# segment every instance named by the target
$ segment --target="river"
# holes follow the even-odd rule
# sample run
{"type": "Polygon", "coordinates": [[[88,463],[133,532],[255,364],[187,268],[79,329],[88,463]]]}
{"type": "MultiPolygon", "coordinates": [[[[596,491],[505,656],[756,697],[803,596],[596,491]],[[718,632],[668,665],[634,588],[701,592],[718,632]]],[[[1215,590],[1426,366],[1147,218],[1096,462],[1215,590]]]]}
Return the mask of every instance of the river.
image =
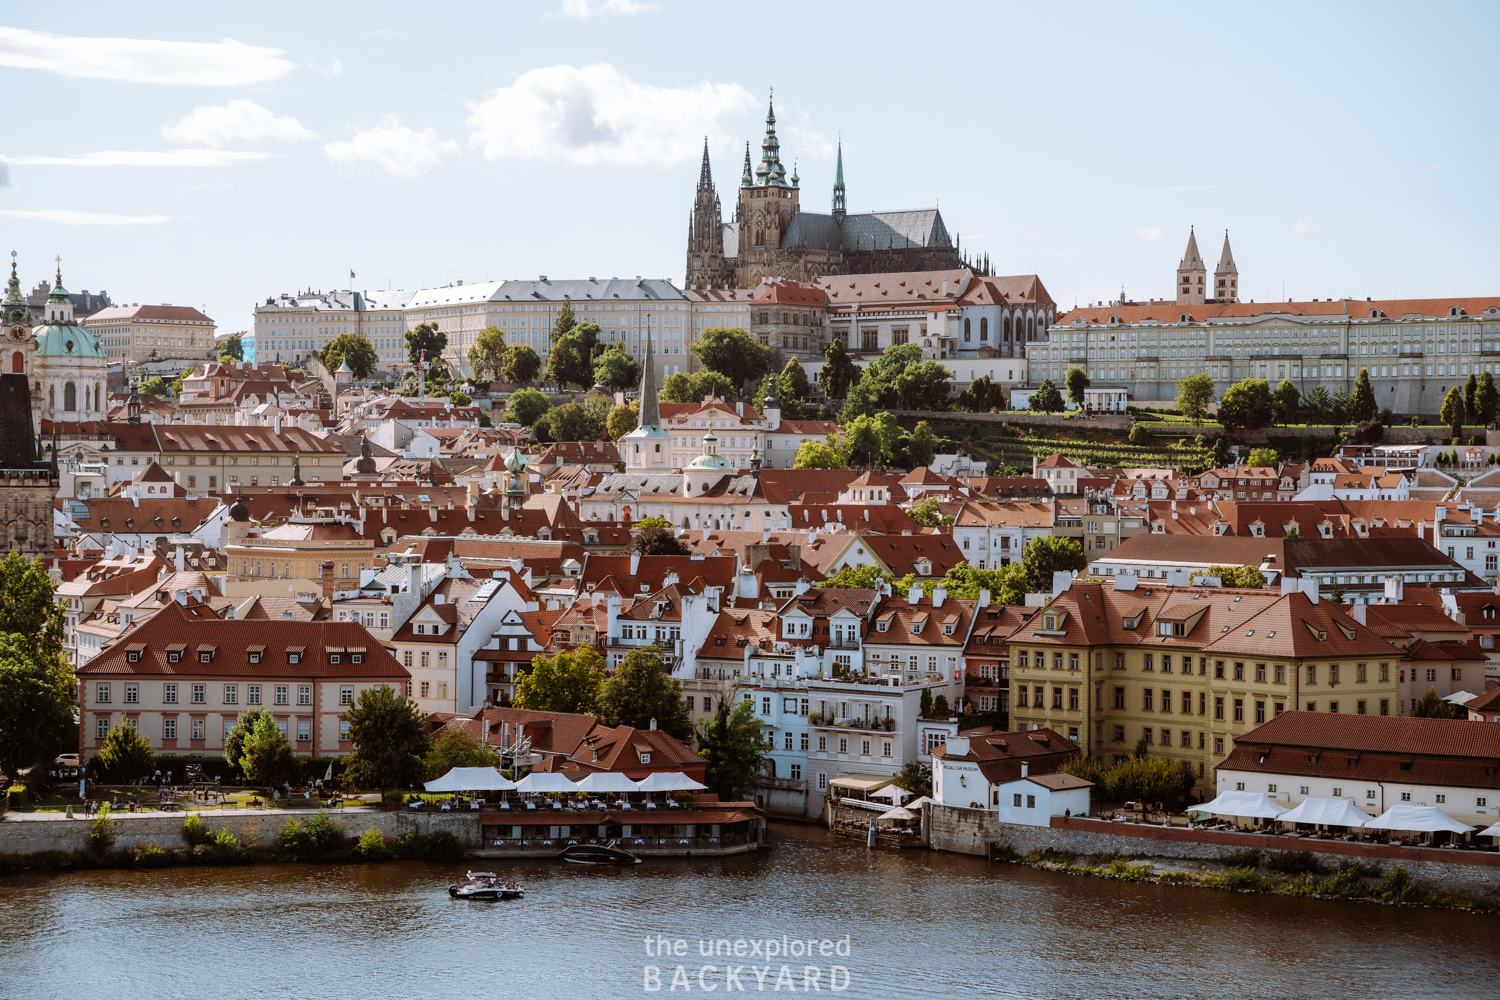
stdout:
{"type": "Polygon", "coordinates": [[[451,901],[442,890],[462,867],[419,864],[266,866],[0,875],[0,997],[4,1000],[164,1000],[233,997],[428,998],[519,997],[541,1000],[646,996],[650,966],[660,968],[660,995],[683,995],[670,989],[679,964],[694,993],[773,990],[842,984],[845,998],[929,998],[968,994],[1025,998],[1118,997],[1495,997],[1494,917],[1126,883],[1046,872],[933,852],[872,852],[818,828],[773,824],[771,850],[737,858],[653,860],[626,872],[524,860],[509,871],[529,889],[526,900],[506,904],[451,901]],[[745,941],[743,959],[701,957],[700,940],[745,941]],[[813,940],[814,957],[763,957],[784,939],[813,940]],[[646,937],[665,937],[669,957],[648,956],[646,937]]]}

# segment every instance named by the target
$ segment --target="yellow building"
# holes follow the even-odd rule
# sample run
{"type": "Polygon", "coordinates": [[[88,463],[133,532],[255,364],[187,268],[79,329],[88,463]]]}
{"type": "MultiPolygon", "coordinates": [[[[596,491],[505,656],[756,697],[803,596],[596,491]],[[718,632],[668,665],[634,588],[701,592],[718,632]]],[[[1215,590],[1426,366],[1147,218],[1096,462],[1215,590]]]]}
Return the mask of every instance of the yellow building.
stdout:
{"type": "Polygon", "coordinates": [[[226,597],[289,597],[310,602],[332,597],[337,592],[358,590],[362,572],[375,568],[375,539],[363,535],[356,520],[322,508],[312,515],[295,514],[276,527],[265,529],[249,520],[248,507],[238,500],[229,509],[230,521],[225,525],[226,597]]]}
{"type": "Polygon", "coordinates": [[[1152,756],[1188,762],[1198,777],[1197,789],[1214,795],[1214,770],[1233,746],[1233,738],[1287,710],[1383,715],[1401,715],[1400,684],[1401,651],[1338,606],[1299,592],[1280,596],[1275,591],[1169,587],[1138,584],[1131,590],[1118,583],[1077,582],[1010,636],[1011,718],[1015,730],[1045,727],[1066,735],[1107,765],[1126,758],[1143,739],[1152,756]]]}
{"type": "Polygon", "coordinates": [[[98,338],[108,359],[129,362],[142,362],[155,359],[217,360],[219,355],[215,339],[216,323],[196,308],[165,305],[132,305],[101,309],[82,320],[80,324],[98,338]]]}

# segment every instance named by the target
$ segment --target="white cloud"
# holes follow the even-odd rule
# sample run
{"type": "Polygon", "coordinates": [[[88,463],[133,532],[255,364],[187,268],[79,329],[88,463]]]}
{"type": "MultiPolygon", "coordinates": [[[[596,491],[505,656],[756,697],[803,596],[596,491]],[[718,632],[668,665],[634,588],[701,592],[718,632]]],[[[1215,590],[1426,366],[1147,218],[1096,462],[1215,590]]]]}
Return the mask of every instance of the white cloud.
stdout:
{"type": "Polygon", "coordinates": [[[406,178],[416,177],[441,164],[443,157],[459,154],[459,145],[452,140],[439,139],[435,131],[429,128],[419,132],[401,125],[393,115],[384,119],[378,127],[356,133],[350,142],[329,143],[324,148],[331,161],[341,165],[352,165],[360,161],[372,161],[394,176],[406,178]]]}
{"type": "Polygon", "coordinates": [[[337,57],[332,57],[326,60],[321,60],[310,58],[304,61],[309,68],[323,76],[329,79],[343,75],[343,70],[341,62],[337,57]]]}
{"type": "Polygon", "coordinates": [[[204,86],[240,86],[276,80],[295,68],[279,49],[252,46],[227,38],[217,42],[185,42],[145,39],[62,36],[16,28],[0,27],[0,66],[50,71],[67,77],[119,80],[128,82],[204,86]]]}
{"type": "Polygon", "coordinates": [[[739,85],[702,83],[680,89],[639,84],[606,63],[580,67],[561,65],[529,71],[511,85],[470,106],[470,146],[480,148],[487,159],[536,159],[580,165],[668,166],[691,161],[700,154],[704,135],[720,132],[720,121],[756,108],[757,100],[739,85]]]}
{"type": "Polygon", "coordinates": [[[7,187],[11,185],[8,162],[4,157],[0,157],[0,187],[7,187]]]}
{"type": "Polygon", "coordinates": [[[657,12],[660,8],[654,4],[639,2],[639,0],[562,0],[560,7],[557,11],[546,13],[546,17],[563,18],[585,20],[601,16],[633,16],[640,13],[657,12]]]}
{"type": "Polygon", "coordinates": [[[1312,223],[1304,221],[1299,221],[1292,226],[1291,231],[1294,234],[1309,234],[1314,231],[1312,223]]]}
{"type": "Polygon", "coordinates": [[[0,210],[0,217],[57,223],[64,225],[131,225],[144,224],[151,225],[164,223],[170,221],[172,217],[163,215],[133,216],[82,212],[69,210],[0,210]]]}
{"type": "Polygon", "coordinates": [[[216,167],[271,158],[273,153],[196,149],[176,149],[161,151],[105,151],[67,156],[28,156],[11,158],[10,162],[16,165],[101,167],[120,166],[175,167],[216,167]]]}
{"type": "Polygon", "coordinates": [[[1150,241],[1157,241],[1164,238],[1164,232],[1158,227],[1138,229],[1138,237],[1143,240],[1150,241]]]}
{"type": "Polygon", "coordinates": [[[316,138],[316,134],[302,126],[294,117],[275,117],[271,111],[249,100],[232,100],[225,106],[201,106],[174,125],[163,126],[162,133],[169,140],[186,143],[199,143],[217,148],[237,139],[254,141],[267,138],[291,141],[316,138]]]}
{"type": "Polygon", "coordinates": [[[832,159],[837,149],[835,143],[813,125],[811,117],[804,111],[798,111],[794,123],[779,122],[778,127],[791,141],[785,145],[797,150],[800,154],[813,159],[832,159]]]}

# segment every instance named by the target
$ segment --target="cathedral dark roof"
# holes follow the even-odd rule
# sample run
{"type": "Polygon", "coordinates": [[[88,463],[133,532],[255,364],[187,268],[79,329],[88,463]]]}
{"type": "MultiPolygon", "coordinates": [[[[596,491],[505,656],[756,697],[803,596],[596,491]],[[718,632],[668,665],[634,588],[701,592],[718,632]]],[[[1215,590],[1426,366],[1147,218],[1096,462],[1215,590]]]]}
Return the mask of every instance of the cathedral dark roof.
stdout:
{"type": "Polygon", "coordinates": [[[832,215],[800,211],[793,217],[783,240],[783,248],[802,247],[849,252],[861,250],[913,247],[947,247],[953,245],[938,209],[912,211],[873,213],[846,216],[841,225],[832,215]]]}

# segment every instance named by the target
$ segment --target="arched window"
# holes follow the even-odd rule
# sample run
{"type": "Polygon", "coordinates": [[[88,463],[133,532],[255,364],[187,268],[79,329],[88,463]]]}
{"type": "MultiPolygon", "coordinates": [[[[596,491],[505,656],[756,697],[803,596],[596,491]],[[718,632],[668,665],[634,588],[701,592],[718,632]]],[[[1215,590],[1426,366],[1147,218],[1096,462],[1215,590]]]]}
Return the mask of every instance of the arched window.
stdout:
{"type": "Polygon", "coordinates": [[[25,362],[23,352],[17,351],[12,354],[12,373],[24,373],[25,369],[25,362]]]}
{"type": "Polygon", "coordinates": [[[987,317],[981,317],[980,324],[980,342],[988,342],[988,322],[987,317]]]}
{"type": "Polygon", "coordinates": [[[56,386],[55,385],[49,385],[49,407],[54,408],[56,407],[56,386]]]}
{"type": "Polygon", "coordinates": [[[64,411],[75,411],[77,408],[77,389],[75,383],[70,381],[64,384],[64,395],[63,407],[64,411]]]}
{"type": "Polygon", "coordinates": [[[964,320],[964,340],[967,342],[971,340],[970,319],[966,318],[964,320]]]}
{"type": "Polygon", "coordinates": [[[1002,319],[1002,338],[1008,343],[1011,339],[1011,317],[1008,315],[1002,319]]]}
{"type": "Polygon", "coordinates": [[[1034,337],[1035,331],[1035,321],[1034,317],[1027,317],[1027,337],[1029,341],[1034,337]]]}

